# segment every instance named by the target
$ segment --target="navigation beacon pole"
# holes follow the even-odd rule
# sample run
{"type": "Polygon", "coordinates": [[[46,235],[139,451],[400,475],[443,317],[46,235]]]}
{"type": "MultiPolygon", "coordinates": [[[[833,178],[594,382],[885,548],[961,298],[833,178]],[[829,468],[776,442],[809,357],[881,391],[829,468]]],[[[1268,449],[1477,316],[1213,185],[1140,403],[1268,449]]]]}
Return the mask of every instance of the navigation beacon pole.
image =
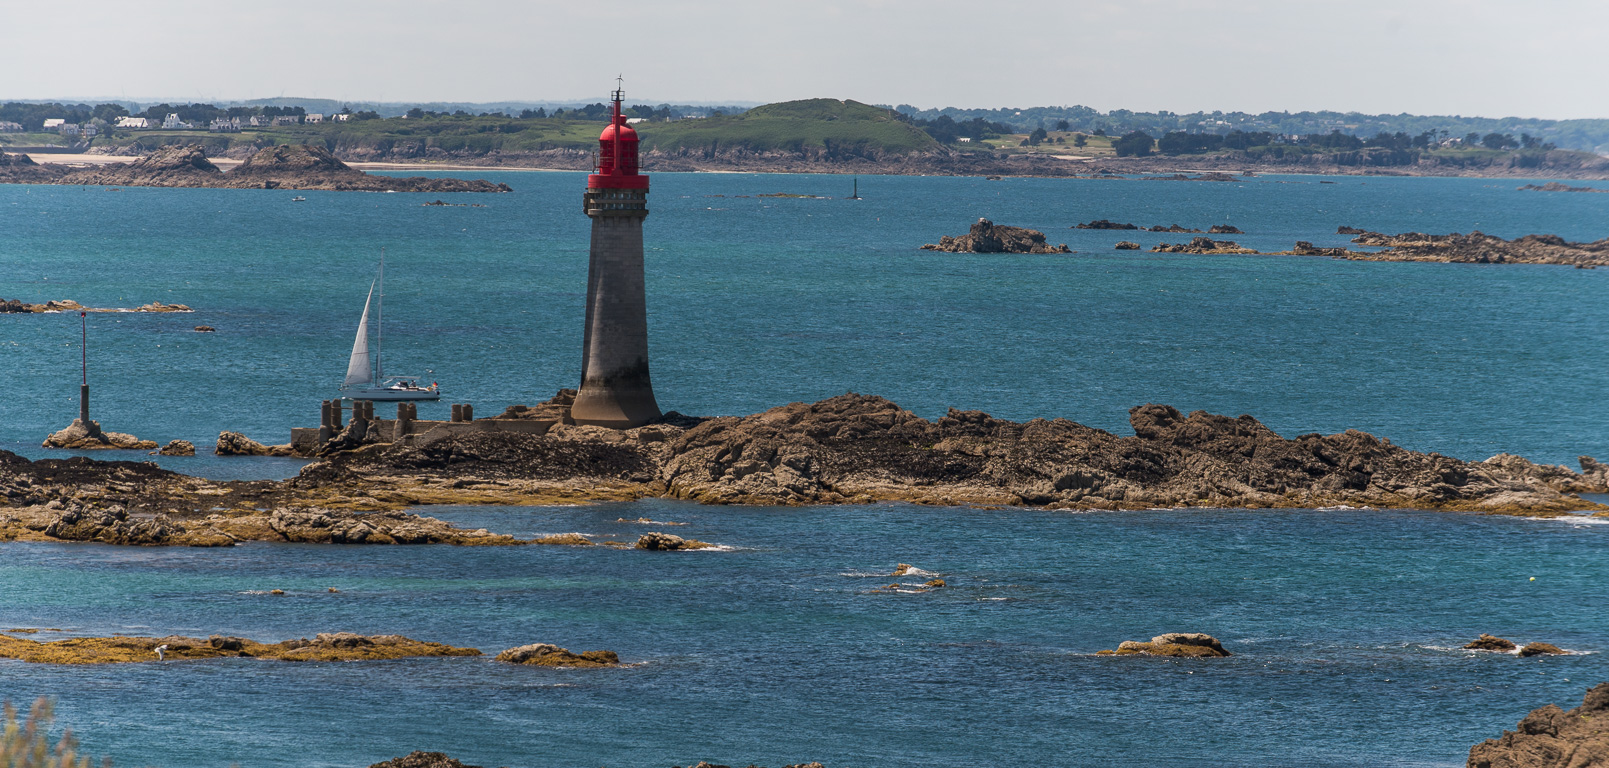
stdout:
{"type": "Polygon", "coordinates": [[[81,311],[81,370],[80,419],[84,426],[88,427],[90,423],[89,410],[89,388],[87,384],[87,313],[81,311]]]}
{"type": "Polygon", "coordinates": [[[623,89],[618,88],[613,94],[612,120],[601,134],[595,172],[589,176],[583,207],[592,224],[581,385],[571,409],[571,418],[577,423],[623,429],[641,425],[662,416],[651,386],[648,351],[642,225],[647,213],[648,177],[639,173],[638,137],[621,113],[623,89]]]}

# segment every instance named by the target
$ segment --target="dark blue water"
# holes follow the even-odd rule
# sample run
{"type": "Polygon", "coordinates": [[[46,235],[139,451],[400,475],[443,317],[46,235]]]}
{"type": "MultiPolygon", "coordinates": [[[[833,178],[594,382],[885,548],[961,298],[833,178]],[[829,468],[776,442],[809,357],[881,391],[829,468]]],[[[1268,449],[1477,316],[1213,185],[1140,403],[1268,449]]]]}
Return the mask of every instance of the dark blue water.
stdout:
{"type": "Polygon", "coordinates": [[[1257,766],[1460,765],[1469,746],[1545,702],[1568,702],[1609,675],[1606,555],[1609,525],[1446,514],[1219,511],[1073,514],[1019,510],[941,510],[896,506],[733,510],[656,501],[575,509],[442,509],[442,517],[526,535],[576,530],[627,539],[648,528],[611,522],[621,515],[689,523],[672,531],[734,547],[730,552],[653,553],[595,548],[356,548],[250,545],[231,550],[123,549],[94,545],[7,545],[0,563],[0,624],[59,627],[76,634],[223,632],[273,640],[335,629],[405,634],[495,651],[534,641],[616,650],[634,668],[572,671],[512,667],[481,658],[311,665],[239,660],[75,668],[0,662],[0,697],[61,696],[60,717],[84,734],[89,748],[128,765],[360,766],[419,748],[442,750],[478,765],[666,767],[706,759],[745,765],[821,760],[832,766],[1125,765],[1170,763],[1257,766]],[[1093,657],[1094,651],[1169,630],[1210,631],[1236,656],[1209,661],[1093,657]],[[1544,639],[1588,655],[1537,659],[1456,650],[1484,630],[1520,640],[1544,639]],[[929,578],[887,576],[898,561],[942,575],[951,586],[930,594],[870,594],[874,587],[929,578]]]}
{"type": "MultiPolygon", "coordinates": [[[[1485,231],[1509,237],[1540,231],[1583,241],[1609,236],[1609,199],[1516,190],[1517,180],[1263,177],[1242,183],[889,177],[862,178],[863,201],[730,197],[775,192],[843,195],[850,179],[830,176],[656,174],[646,230],[654,378],[661,405],[687,414],[737,414],[854,391],[883,395],[926,417],[955,405],[1016,419],[1061,416],[1126,434],[1128,408],[1148,402],[1258,417],[1284,435],[1362,428],[1409,447],[1479,460],[1505,450],[1552,463],[1609,452],[1609,271],[1552,267],[1358,263],[1306,257],[1209,257],[1112,251],[1112,244],[1137,233],[1069,230],[1071,224],[1097,218],[1194,226],[1231,223],[1252,234],[1234,238],[1262,250],[1288,249],[1296,239],[1342,246],[1341,223],[1385,231],[1485,231]],[[977,216],[1042,229],[1080,252],[1069,256],[933,255],[916,247],[964,231],[977,216]]],[[[129,307],[154,300],[194,305],[195,315],[99,315],[91,318],[94,411],[104,426],[160,441],[182,438],[209,446],[223,428],[282,443],[292,425],[317,425],[317,401],[335,395],[380,246],[388,252],[387,369],[441,382],[449,402],[473,402],[481,415],[544,398],[578,381],[588,221],[580,211],[578,173],[485,173],[517,188],[513,194],[440,196],[486,208],[420,208],[433,195],[309,192],[304,204],[279,191],[122,189],[0,185],[0,297],[129,307]]],[[[8,395],[0,406],[0,447],[26,451],[77,414],[77,317],[0,317],[0,365],[8,395]]],[[[212,474],[293,473],[201,458],[170,464],[212,474]]],[[[1140,233],[1144,246],[1185,236],[1140,233]]]]}
{"type": "MultiPolygon", "coordinates": [[[[1216,511],[1078,514],[875,506],[814,509],[708,508],[656,501],[571,509],[432,509],[427,513],[522,536],[575,530],[627,539],[644,531],[616,517],[690,522],[667,530],[731,546],[730,551],[672,554],[572,548],[348,548],[251,545],[223,551],[28,544],[0,547],[0,626],[55,626],[76,634],[236,634],[271,640],[332,630],[392,632],[495,651],[535,641],[617,650],[633,668],[583,671],[510,668],[484,658],[304,665],[241,661],[70,668],[0,662],[0,699],[57,695],[61,719],[122,765],[358,766],[423,747],[489,766],[665,766],[707,760],[772,764],[820,759],[832,766],[1115,765],[1460,765],[1467,748],[1545,702],[1569,704],[1608,675],[1606,527],[1587,520],[1545,521],[1430,513],[1216,511]],[[1093,658],[1093,651],[1172,630],[1212,632],[1237,656],[1208,662],[1093,658]],[[1555,643],[1585,655],[1534,660],[1456,650],[1480,632],[1555,643]],[[951,587],[931,594],[868,594],[899,561],[944,575],[951,587]]],[[[1137,233],[1067,230],[1081,220],[1240,226],[1252,248],[1345,244],[1334,228],[1609,236],[1609,199],[1515,191],[1520,181],[1266,177],[1241,184],[862,177],[863,201],[732,197],[773,192],[843,195],[842,176],[656,175],[647,232],[654,375],[661,405],[692,414],[737,414],[851,390],[884,395],[927,417],[954,405],[1012,418],[1063,416],[1126,434],[1126,409],[1146,401],[1259,417],[1283,434],[1363,428],[1413,448],[1478,460],[1504,450],[1551,463],[1609,454],[1609,270],[1358,263],[1294,257],[1207,257],[1111,251],[1137,233]],[[939,256],[914,249],[981,217],[1043,230],[1081,252],[1066,256],[939,256]]],[[[577,174],[485,173],[518,189],[503,196],[439,196],[488,208],[420,208],[432,196],[270,191],[0,187],[0,297],[129,307],[154,300],[194,305],[196,314],[91,316],[95,416],[108,428],[208,446],[222,428],[281,443],[291,426],[316,424],[316,401],[334,396],[380,245],[389,253],[387,368],[432,379],[483,414],[541,399],[577,381],[587,234],[577,174]]],[[[0,447],[42,457],[39,440],[77,415],[77,317],[0,316],[0,447]]],[[[162,463],[212,477],[288,477],[299,462],[200,457],[162,463]]],[[[1182,236],[1140,233],[1144,246],[1182,236]]]]}

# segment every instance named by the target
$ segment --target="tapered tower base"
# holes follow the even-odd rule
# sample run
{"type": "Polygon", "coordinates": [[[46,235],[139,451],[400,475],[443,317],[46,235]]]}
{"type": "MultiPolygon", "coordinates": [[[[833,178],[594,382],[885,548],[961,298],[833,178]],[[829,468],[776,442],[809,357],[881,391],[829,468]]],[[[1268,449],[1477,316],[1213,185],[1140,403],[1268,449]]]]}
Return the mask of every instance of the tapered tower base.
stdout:
{"type": "Polygon", "coordinates": [[[622,429],[640,426],[662,416],[652,390],[648,353],[642,223],[647,214],[646,189],[588,189],[584,199],[585,211],[592,220],[592,230],[581,385],[570,412],[575,423],[622,429]]]}

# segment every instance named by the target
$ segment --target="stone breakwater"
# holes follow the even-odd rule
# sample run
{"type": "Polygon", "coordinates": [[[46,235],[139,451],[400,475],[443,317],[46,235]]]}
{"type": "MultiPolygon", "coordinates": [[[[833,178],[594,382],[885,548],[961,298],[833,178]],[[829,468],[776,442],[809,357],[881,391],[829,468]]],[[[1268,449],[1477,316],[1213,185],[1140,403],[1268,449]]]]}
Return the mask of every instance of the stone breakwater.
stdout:
{"type": "MultiPolygon", "coordinates": [[[[1130,410],[1131,438],[1061,419],[1015,422],[954,408],[938,420],[923,419],[883,398],[848,394],[815,403],[795,403],[745,417],[697,419],[670,414],[664,422],[628,430],[559,424],[544,434],[485,432],[423,435],[404,442],[369,444],[312,462],[291,480],[214,482],[135,462],[99,462],[80,457],[31,461],[0,450],[0,540],[80,540],[112,543],[222,546],[245,540],[323,543],[506,545],[528,543],[482,530],[468,531],[399,510],[429,504],[565,504],[657,497],[683,498],[710,504],[796,505],[896,501],[941,505],[989,505],[1116,510],[1170,507],[1265,508],[1376,507],[1549,516],[1604,508],[1572,494],[1609,491],[1609,467],[1582,456],[1581,472],[1502,454],[1480,463],[1410,451],[1360,431],[1283,438],[1250,416],[1234,418],[1152,404],[1130,410]]],[[[651,551],[695,548],[706,544],[654,532],[636,545],[651,551]]],[[[583,536],[545,543],[582,544],[583,536]]]]}

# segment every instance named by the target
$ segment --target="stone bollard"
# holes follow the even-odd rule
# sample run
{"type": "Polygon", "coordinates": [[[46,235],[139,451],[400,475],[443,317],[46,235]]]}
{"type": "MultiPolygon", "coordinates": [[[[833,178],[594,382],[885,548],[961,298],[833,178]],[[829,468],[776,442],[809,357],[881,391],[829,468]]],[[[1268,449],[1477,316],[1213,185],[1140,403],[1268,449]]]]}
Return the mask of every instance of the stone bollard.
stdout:
{"type": "Polygon", "coordinates": [[[413,417],[411,403],[398,403],[397,410],[397,416],[393,436],[393,442],[399,441],[411,432],[413,417]]]}
{"type": "Polygon", "coordinates": [[[472,404],[467,403],[462,405],[463,411],[463,420],[466,422],[470,422],[474,420],[473,413],[473,408],[472,404]]]}
{"type": "Polygon", "coordinates": [[[451,404],[451,413],[450,420],[455,423],[462,421],[462,404],[451,404]]]}
{"type": "Polygon", "coordinates": [[[343,428],[343,414],[344,404],[342,400],[338,399],[330,401],[331,409],[331,416],[330,425],[333,432],[340,432],[343,428]]]}
{"type": "Polygon", "coordinates": [[[325,400],[321,402],[321,420],[318,435],[318,442],[321,444],[328,442],[333,436],[334,432],[331,425],[332,417],[331,418],[332,405],[330,400],[325,400]]]}

